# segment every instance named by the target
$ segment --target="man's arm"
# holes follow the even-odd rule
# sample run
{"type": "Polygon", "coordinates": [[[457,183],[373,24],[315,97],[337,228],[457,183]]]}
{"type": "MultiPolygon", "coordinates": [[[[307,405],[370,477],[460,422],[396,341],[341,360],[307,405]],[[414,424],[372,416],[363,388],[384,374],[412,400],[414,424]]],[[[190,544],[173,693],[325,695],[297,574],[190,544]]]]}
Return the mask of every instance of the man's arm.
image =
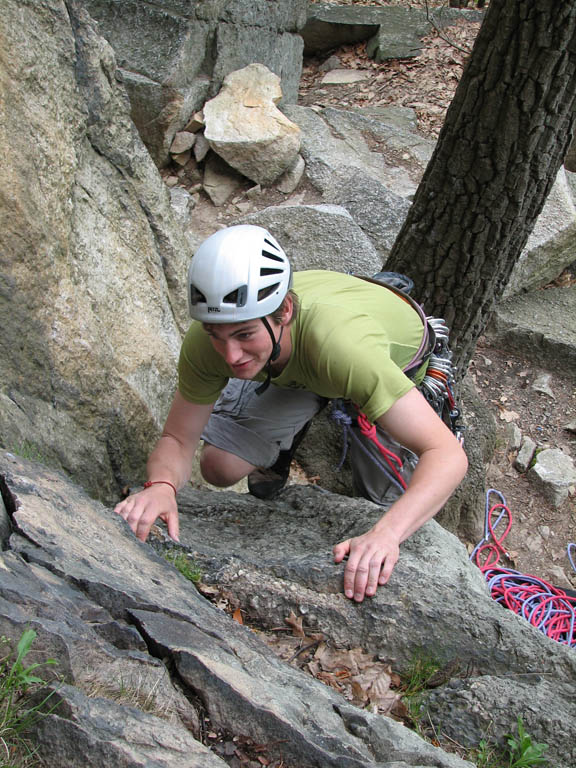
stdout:
{"type": "Polygon", "coordinates": [[[397,441],[418,455],[419,461],[406,491],[370,530],[362,535],[342,542],[334,547],[335,562],[339,563],[348,555],[344,576],[344,591],[347,596],[361,602],[365,596],[373,596],[378,586],[387,582],[399,556],[399,544],[438,512],[464,477],[467,467],[467,459],[460,443],[415,388],[402,397],[378,420],[378,424],[397,441]]]}
{"type": "Polygon", "coordinates": [[[212,411],[213,405],[200,405],[188,402],[177,392],[175,396],[162,435],[147,461],[147,474],[149,482],[166,481],[161,483],[157,483],[129,497],[115,507],[115,511],[126,520],[138,538],[145,541],[154,523],[159,516],[167,524],[168,532],[173,539],[178,540],[179,532],[178,513],[175,495],[173,488],[179,489],[187,482],[190,476],[194,454],[204,428],[212,411]]]}

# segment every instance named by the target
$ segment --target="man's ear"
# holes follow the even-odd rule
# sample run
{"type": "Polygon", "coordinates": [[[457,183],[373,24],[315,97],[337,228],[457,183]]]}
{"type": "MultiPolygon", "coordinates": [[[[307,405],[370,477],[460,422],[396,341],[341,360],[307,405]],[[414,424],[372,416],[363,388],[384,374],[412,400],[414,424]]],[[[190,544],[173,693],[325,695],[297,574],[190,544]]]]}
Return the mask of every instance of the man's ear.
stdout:
{"type": "Polygon", "coordinates": [[[293,303],[292,296],[288,293],[285,298],[282,305],[282,320],[280,324],[284,326],[289,325],[292,319],[293,313],[293,303]]]}

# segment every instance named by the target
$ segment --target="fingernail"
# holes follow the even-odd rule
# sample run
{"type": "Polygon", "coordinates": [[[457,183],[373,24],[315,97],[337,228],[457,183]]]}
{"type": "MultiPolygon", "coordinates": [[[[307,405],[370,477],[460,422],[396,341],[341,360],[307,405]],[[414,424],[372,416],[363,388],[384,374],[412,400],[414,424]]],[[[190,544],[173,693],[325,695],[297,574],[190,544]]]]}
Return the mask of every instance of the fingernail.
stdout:
{"type": "Polygon", "coordinates": [[[345,593],[346,597],[351,598],[355,597],[354,596],[354,594],[352,590],[346,590],[345,593]]]}

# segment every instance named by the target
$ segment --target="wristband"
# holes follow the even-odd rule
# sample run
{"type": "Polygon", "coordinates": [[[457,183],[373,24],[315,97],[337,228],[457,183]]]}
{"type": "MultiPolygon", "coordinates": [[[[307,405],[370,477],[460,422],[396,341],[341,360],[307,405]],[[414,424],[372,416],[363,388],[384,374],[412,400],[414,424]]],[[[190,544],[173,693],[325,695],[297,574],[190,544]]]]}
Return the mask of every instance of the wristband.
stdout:
{"type": "Polygon", "coordinates": [[[148,481],[143,484],[144,489],[151,487],[155,484],[165,484],[169,485],[173,490],[176,497],[177,493],[177,490],[175,486],[170,482],[168,481],[161,480],[157,481],[148,481]]]}

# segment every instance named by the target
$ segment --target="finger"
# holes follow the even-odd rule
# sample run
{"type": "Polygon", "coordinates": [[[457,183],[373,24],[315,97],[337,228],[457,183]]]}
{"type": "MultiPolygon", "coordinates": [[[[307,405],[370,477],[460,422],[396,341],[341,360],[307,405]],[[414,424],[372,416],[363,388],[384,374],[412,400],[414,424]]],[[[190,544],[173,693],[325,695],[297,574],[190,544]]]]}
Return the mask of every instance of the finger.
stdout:
{"type": "Polygon", "coordinates": [[[356,570],[358,566],[358,557],[350,556],[344,570],[344,594],[350,598],[354,597],[354,585],[356,581],[356,570]]]}
{"type": "Polygon", "coordinates": [[[364,598],[368,581],[370,567],[367,561],[363,560],[362,559],[356,570],[354,584],[354,590],[353,597],[356,602],[362,602],[364,598]]]}
{"type": "Polygon", "coordinates": [[[179,516],[177,511],[173,514],[169,514],[165,520],[167,527],[169,536],[175,541],[179,543],[179,516]]]}
{"type": "Polygon", "coordinates": [[[350,540],[347,540],[334,546],[333,549],[334,562],[339,563],[349,554],[350,548],[350,540]]]}
{"type": "Polygon", "coordinates": [[[366,586],[365,595],[371,597],[376,593],[379,582],[379,578],[381,571],[382,561],[380,557],[378,557],[371,561],[369,565],[368,579],[366,586]]]}
{"type": "Polygon", "coordinates": [[[399,557],[392,555],[388,555],[382,568],[378,580],[378,584],[383,585],[387,583],[391,575],[397,561],[399,557]]]}
{"type": "Polygon", "coordinates": [[[147,515],[142,515],[137,522],[136,521],[133,527],[131,523],[132,529],[136,535],[138,539],[144,542],[147,538],[150,532],[152,526],[156,518],[155,516],[151,517],[147,515]]]}
{"type": "Polygon", "coordinates": [[[349,598],[353,598],[358,601],[362,601],[368,577],[368,566],[367,561],[351,554],[344,572],[344,589],[345,595],[349,598]]]}
{"type": "Polygon", "coordinates": [[[117,514],[121,516],[125,519],[129,513],[128,510],[128,506],[126,500],[119,503],[115,506],[114,511],[117,514]]]}

